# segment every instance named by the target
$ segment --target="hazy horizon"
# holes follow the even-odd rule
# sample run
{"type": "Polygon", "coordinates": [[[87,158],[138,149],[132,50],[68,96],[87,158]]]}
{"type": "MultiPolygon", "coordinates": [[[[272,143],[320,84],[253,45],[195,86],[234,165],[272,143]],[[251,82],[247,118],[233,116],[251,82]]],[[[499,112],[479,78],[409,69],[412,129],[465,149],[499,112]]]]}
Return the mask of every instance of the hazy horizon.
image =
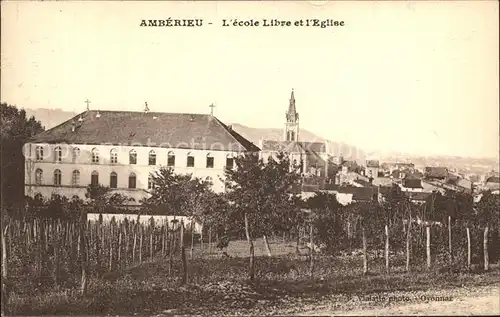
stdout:
{"type": "Polygon", "coordinates": [[[2,6],[1,90],[2,101],[23,108],[58,108],[65,111],[83,112],[86,108],[85,99],[91,99],[90,109],[142,111],[147,100],[150,111],[210,113],[209,104],[215,103],[214,115],[223,121],[258,128],[282,128],[291,90],[294,88],[300,127],[326,139],[353,145],[366,151],[399,152],[421,155],[436,155],[499,158],[498,43],[498,3],[494,1],[468,2],[334,2],[316,6],[306,2],[256,2],[248,3],[218,2],[3,2],[2,6]],[[252,27],[221,27],[221,19],[248,19],[277,18],[288,20],[313,18],[343,20],[347,25],[338,28],[252,27]],[[198,28],[160,28],[139,26],[142,19],[164,19],[169,18],[203,18],[206,25],[198,28]]]}

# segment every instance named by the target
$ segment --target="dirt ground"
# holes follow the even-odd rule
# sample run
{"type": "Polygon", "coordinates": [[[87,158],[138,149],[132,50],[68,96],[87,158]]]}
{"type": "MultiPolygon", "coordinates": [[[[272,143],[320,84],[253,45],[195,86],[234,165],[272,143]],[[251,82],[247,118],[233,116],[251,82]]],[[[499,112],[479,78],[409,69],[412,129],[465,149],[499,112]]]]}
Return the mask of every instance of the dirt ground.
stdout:
{"type": "Polygon", "coordinates": [[[380,296],[378,298],[366,299],[355,298],[350,300],[359,301],[360,307],[347,311],[342,311],[336,310],[333,303],[326,302],[313,308],[312,307],[299,314],[308,316],[321,315],[348,315],[352,316],[371,315],[500,315],[500,285],[493,285],[480,287],[462,288],[452,290],[412,293],[401,292],[387,295],[385,299],[380,296]],[[389,303],[388,297],[392,296],[399,298],[405,297],[410,299],[405,302],[400,301],[389,303]]]}

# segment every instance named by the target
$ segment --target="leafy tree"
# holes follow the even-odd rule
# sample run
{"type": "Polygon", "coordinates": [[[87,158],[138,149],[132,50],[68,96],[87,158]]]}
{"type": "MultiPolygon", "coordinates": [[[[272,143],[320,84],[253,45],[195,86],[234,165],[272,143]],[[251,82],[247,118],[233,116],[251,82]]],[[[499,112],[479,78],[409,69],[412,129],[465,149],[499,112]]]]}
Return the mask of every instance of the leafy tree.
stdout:
{"type": "Polygon", "coordinates": [[[109,211],[118,208],[122,205],[128,202],[134,201],[134,199],[125,195],[118,193],[113,193],[109,187],[101,185],[100,184],[96,185],[91,184],[87,186],[85,196],[89,201],[89,205],[95,209],[109,211]]]}
{"type": "Polygon", "coordinates": [[[23,201],[24,193],[24,157],[22,151],[23,144],[31,137],[43,131],[44,129],[39,121],[37,121],[34,117],[26,118],[26,112],[6,103],[0,103],[0,132],[1,137],[0,141],[1,149],[1,168],[0,173],[2,205],[8,207],[23,201]]]}

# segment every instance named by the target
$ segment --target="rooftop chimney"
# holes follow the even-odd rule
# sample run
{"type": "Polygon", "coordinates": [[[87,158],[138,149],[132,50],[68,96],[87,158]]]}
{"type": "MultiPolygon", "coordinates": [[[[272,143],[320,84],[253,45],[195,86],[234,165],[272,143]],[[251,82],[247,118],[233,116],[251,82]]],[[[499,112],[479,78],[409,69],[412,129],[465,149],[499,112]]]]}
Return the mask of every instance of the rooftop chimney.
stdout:
{"type": "Polygon", "coordinates": [[[73,119],[72,124],[71,131],[74,132],[75,132],[76,126],[76,124],[74,120],[73,119]]]}
{"type": "Polygon", "coordinates": [[[99,118],[101,115],[99,111],[100,110],[97,110],[96,117],[97,118],[99,118]]]}
{"type": "Polygon", "coordinates": [[[232,125],[228,125],[228,128],[231,132],[232,130],[232,125]]]}
{"type": "Polygon", "coordinates": [[[147,102],[145,102],[145,105],[144,112],[147,113],[149,112],[149,108],[147,102]]]}

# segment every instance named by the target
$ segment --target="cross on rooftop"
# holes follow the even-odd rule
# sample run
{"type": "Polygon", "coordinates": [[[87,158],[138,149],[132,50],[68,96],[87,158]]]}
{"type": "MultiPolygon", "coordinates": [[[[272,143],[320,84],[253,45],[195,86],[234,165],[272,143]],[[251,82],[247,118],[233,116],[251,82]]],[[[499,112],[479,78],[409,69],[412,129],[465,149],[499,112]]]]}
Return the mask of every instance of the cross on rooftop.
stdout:
{"type": "Polygon", "coordinates": [[[92,102],[88,100],[88,98],[84,101],[87,105],[87,111],[91,110],[89,108],[89,104],[92,102]]]}
{"type": "Polygon", "coordinates": [[[216,107],[213,103],[209,106],[211,109],[211,114],[213,117],[213,108],[216,107]]]}

